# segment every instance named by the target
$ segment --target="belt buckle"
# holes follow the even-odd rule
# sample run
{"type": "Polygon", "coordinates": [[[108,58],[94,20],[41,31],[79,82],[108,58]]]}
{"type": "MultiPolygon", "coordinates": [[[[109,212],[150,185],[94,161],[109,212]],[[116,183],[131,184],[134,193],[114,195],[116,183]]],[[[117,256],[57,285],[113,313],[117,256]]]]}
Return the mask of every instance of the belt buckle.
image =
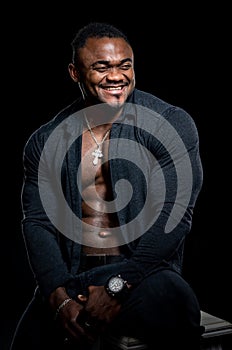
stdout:
{"type": "Polygon", "coordinates": [[[106,255],[107,256],[106,254],[100,254],[102,255],[97,255],[98,261],[98,263],[102,265],[106,265],[107,261],[106,255]]]}
{"type": "Polygon", "coordinates": [[[87,254],[87,260],[89,256],[91,260],[92,257],[95,261],[96,258],[97,263],[101,265],[106,265],[107,263],[107,254],[87,254]]]}

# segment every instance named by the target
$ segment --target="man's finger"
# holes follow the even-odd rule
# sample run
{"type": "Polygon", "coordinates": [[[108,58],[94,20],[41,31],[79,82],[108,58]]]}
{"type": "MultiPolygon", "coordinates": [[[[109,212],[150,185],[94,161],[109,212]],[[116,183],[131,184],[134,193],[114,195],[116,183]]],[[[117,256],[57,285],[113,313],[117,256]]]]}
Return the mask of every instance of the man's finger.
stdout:
{"type": "Polygon", "coordinates": [[[86,302],[87,301],[87,297],[84,295],[79,294],[77,297],[81,302],[86,302]]]}

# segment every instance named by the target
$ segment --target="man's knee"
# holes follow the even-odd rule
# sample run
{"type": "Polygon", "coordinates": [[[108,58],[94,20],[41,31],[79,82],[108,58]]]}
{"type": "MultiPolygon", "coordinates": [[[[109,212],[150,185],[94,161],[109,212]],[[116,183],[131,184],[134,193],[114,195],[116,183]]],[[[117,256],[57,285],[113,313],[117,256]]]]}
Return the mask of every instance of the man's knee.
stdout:
{"type": "MultiPolygon", "coordinates": [[[[162,344],[168,345],[184,343],[186,339],[193,344],[198,344],[200,339],[201,330],[200,323],[200,308],[195,294],[192,289],[184,279],[176,273],[170,270],[162,270],[145,278],[138,286],[131,291],[131,295],[122,307],[122,311],[113,326],[113,330],[120,334],[140,338],[154,348],[153,344],[162,344]]],[[[199,349],[196,345],[195,349],[199,349]]]]}
{"type": "Polygon", "coordinates": [[[156,326],[163,327],[163,326],[172,328],[181,326],[190,327],[198,327],[200,323],[200,308],[195,293],[186,281],[178,274],[170,270],[162,270],[145,278],[138,287],[134,289],[132,298],[136,298],[141,301],[137,306],[137,313],[142,321],[153,327],[156,326]]]}

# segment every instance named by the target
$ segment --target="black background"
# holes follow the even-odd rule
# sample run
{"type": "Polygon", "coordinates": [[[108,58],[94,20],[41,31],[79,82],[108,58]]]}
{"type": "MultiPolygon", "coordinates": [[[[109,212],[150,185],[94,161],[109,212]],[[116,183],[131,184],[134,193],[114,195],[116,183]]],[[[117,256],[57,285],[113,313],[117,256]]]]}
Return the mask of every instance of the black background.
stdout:
{"type": "Polygon", "coordinates": [[[67,66],[71,59],[71,48],[70,43],[77,30],[83,25],[92,20],[109,22],[116,25],[127,34],[134,49],[137,88],[150,92],[171,103],[182,107],[190,113],[195,121],[199,132],[201,154],[204,172],[204,184],[195,208],[192,231],[187,240],[185,259],[185,276],[196,292],[203,310],[225,319],[232,321],[231,301],[232,289],[230,281],[231,277],[231,254],[230,243],[231,239],[229,182],[230,171],[229,132],[230,113],[227,83],[229,72],[229,38],[227,20],[228,9],[211,5],[205,9],[190,4],[179,6],[164,3],[148,5],[142,8],[121,3],[94,4],[78,4],[66,1],[63,5],[39,5],[34,2],[29,5],[4,9],[2,16],[6,15],[6,26],[2,33],[7,45],[1,54],[6,61],[2,66],[2,75],[6,80],[2,87],[6,96],[2,102],[7,105],[2,112],[2,173],[3,177],[2,190],[4,194],[2,222],[1,249],[2,284],[1,311],[3,345],[7,347],[8,342],[16,323],[32,294],[35,283],[28,263],[21,232],[21,207],[20,200],[22,181],[22,149],[27,139],[32,132],[75,98],[79,91],[68,75],[67,66]]]}

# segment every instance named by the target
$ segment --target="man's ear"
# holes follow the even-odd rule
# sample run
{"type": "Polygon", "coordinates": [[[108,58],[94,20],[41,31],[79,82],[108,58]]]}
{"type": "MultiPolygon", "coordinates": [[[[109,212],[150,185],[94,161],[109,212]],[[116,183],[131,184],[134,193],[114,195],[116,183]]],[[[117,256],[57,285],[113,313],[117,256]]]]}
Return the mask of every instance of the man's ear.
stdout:
{"type": "Polygon", "coordinates": [[[80,80],[80,76],[79,72],[73,63],[69,63],[68,68],[68,69],[70,76],[74,82],[79,82],[80,80]]]}

